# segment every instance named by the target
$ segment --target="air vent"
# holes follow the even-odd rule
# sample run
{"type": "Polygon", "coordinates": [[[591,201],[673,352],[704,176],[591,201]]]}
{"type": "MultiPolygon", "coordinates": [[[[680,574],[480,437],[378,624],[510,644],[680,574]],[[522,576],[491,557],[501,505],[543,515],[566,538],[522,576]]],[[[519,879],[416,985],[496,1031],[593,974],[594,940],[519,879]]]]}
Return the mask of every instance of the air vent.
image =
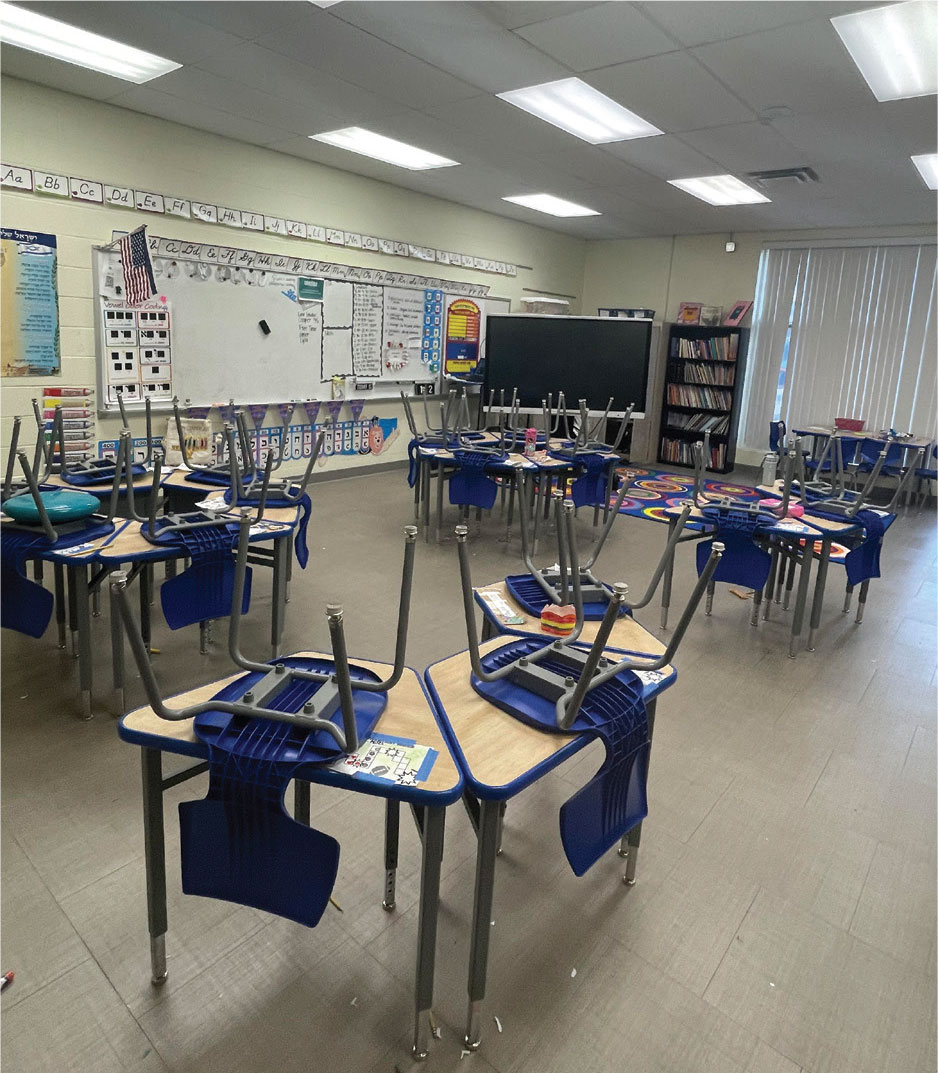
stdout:
{"type": "Polygon", "coordinates": [[[758,186],[766,186],[771,183],[794,180],[800,183],[812,183],[820,181],[817,174],[812,168],[806,166],[752,172],[748,173],[749,178],[758,186]]]}

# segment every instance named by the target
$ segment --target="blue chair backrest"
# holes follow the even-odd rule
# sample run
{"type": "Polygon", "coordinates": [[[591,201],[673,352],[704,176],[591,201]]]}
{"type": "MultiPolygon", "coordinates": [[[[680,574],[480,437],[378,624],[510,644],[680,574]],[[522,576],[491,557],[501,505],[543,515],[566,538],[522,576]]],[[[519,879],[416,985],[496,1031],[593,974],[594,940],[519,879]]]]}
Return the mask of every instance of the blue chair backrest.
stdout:
{"type": "Polygon", "coordinates": [[[777,453],[779,449],[779,443],[785,436],[787,432],[786,423],[782,420],[770,422],[769,435],[769,442],[770,450],[777,453]]]}
{"type": "Polygon", "coordinates": [[[453,456],[458,468],[450,479],[449,498],[452,505],[479,507],[485,509],[491,509],[497,496],[498,486],[496,480],[485,472],[486,466],[493,461],[493,456],[486,452],[455,450],[453,456]]]}
{"type": "Polygon", "coordinates": [[[607,492],[609,467],[614,466],[618,460],[614,457],[608,457],[601,453],[578,455],[577,460],[583,468],[573,482],[570,494],[573,503],[577,507],[605,505],[607,492]]]}
{"type": "Polygon", "coordinates": [[[713,580],[746,586],[758,591],[763,588],[767,580],[771,564],[771,555],[754,542],[756,532],[764,523],[763,519],[753,517],[744,511],[723,510],[709,514],[708,520],[717,522],[717,529],[711,540],[698,543],[696,553],[698,577],[703,571],[709,558],[713,541],[719,541],[724,544],[725,550],[713,576],[713,580]]]}
{"type": "MultiPolygon", "coordinates": [[[[884,445],[878,440],[864,439],[861,445],[861,454],[863,461],[869,464],[875,464],[884,445]]],[[[884,465],[889,466],[895,466],[901,464],[904,448],[902,443],[894,442],[889,444],[884,465]]]]}

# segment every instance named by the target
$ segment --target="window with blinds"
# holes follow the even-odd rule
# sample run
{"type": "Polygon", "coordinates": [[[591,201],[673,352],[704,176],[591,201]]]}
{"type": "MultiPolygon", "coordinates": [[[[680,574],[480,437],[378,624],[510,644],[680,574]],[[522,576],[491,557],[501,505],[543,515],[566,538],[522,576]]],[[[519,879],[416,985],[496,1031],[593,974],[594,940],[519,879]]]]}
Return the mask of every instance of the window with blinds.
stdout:
{"type": "Polygon", "coordinates": [[[935,394],[938,357],[935,314],[936,244],[918,244],[764,249],[761,258],[755,299],[742,435],[746,448],[765,450],[771,420],[783,419],[789,428],[815,424],[830,425],[836,417],[862,417],[870,430],[890,429],[934,438],[938,432],[938,401],[935,394]]]}

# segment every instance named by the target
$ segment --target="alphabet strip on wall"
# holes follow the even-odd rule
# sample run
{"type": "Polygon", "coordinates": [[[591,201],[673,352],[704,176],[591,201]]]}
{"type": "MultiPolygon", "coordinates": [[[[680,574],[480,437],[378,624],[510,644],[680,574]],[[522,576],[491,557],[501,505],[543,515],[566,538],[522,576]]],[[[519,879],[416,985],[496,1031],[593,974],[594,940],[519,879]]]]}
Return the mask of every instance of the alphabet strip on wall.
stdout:
{"type": "Polygon", "coordinates": [[[400,240],[364,234],[307,222],[269,216],[248,210],[200,202],[172,195],[123,187],[85,178],[53,173],[4,163],[0,165],[0,183],[2,187],[51,198],[69,199],[152,214],[174,216],[241,230],[263,232],[336,246],[340,246],[512,277],[517,275],[517,266],[503,261],[419,245],[400,240]]]}

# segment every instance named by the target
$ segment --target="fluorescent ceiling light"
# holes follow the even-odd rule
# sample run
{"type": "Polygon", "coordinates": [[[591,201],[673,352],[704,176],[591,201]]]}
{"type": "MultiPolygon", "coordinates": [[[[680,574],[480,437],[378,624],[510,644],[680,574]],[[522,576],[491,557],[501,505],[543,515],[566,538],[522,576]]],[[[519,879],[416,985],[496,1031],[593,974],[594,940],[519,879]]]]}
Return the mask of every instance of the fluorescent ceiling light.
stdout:
{"type": "Polygon", "coordinates": [[[938,153],[931,153],[929,154],[913,155],[911,159],[928,188],[934,190],[938,189],[938,153]]]}
{"type": "Polygon", "coordinates": [[[9,3],[0,3],[0,40],[8,44],[135,83],[141,84],[180,68],[181,64],[13,5],[9,3]]]}
{"type": "Polygon", "coordinates": [[[719,206],[762,203],[769,203],[770,199],[731,175],[720,175],[673,180],[668,180],[668,183],[712,205],[719,206]]]}
{"type": "Polygon", "coordinates": [[[860,11],[832,18],[831,22],[877,100],[884,101],[935,94],[938,90],[938,64],[934,61],[938,47],[938,9],[933,0],[908,0],[903,3],[860,11]]]}
{"type": "Polygon", "coordinates": [[[310,2],[323,9],[333,6],[341,1],[339,0],[310,0],[310,2]]]}
{"type": "Polygon", "coordinates": [[[309,136],[311,139],[411,170],[424,170],[445,167],[458,166],[459,162],[446,158],[359,127],[351,127],[309,136]]]}
{"type": "Polygon", "coordinates": [[[590,209],[548,194],[543,193],[539,194],[522,195],[503,197],[502,200],[530,208],[537,211],[559,217],[581,217],[601,215],[598,211],[590,209]]]}
{"type": "Polygon", "coordinates": [[[662,131],[600,92],[579,78],[570,78],[496,94],[501,99],[592,144],[600,144],[660,135],[662,131]]]}

